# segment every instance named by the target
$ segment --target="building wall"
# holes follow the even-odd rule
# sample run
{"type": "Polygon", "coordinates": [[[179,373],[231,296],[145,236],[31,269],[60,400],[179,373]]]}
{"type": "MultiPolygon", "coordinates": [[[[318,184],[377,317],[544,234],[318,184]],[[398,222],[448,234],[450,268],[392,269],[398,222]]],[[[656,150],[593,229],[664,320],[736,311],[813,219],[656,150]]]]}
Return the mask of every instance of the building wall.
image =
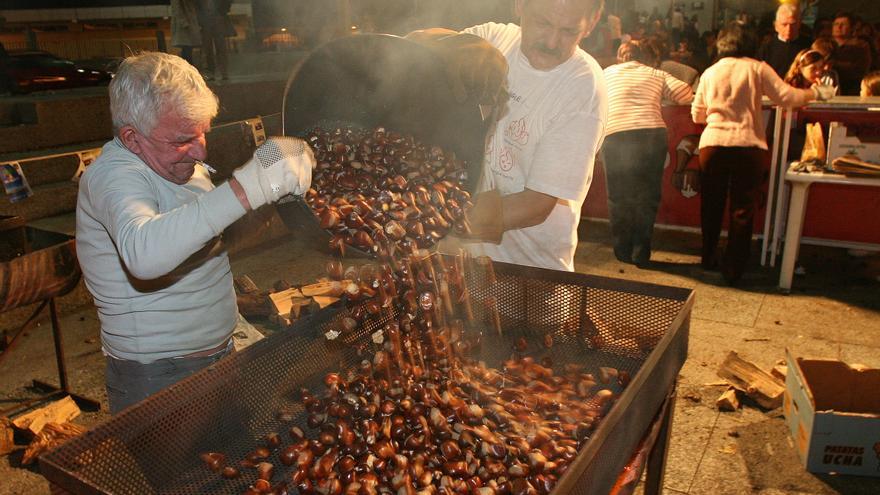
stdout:
{"type": "Polygon", "coordinates": [[[513,0],[292,0],[253,0],[254,24],[257,31],[267,32],[283,27],[290,29],[302,37],[306,44],[315,45],[338,33],[347,32],[354,25],[358,31],[403,34],[415,29],[438,26],[459,29],[491,20],[507,23],[513,19],[513,0]]]}
{"type": "MultiPolygon", "coordinates": [[[[71,1],[7,0],[1,3],[0,18],[4,18],[7,25],[14,25],[20,23],[33,23],[78,21],[76,22],[103,20],[138,19],[169,19],[171,14],[169,1],[153,0],[109,0],[77,1],[78,7],[74,8],[67,7],[71,1]],[[53,4],[57,5],[54,7],[45,7],[53,4]]],[[[229,13],[234,16],[251,16],[251,0],[234,0],[229,13]]]]}

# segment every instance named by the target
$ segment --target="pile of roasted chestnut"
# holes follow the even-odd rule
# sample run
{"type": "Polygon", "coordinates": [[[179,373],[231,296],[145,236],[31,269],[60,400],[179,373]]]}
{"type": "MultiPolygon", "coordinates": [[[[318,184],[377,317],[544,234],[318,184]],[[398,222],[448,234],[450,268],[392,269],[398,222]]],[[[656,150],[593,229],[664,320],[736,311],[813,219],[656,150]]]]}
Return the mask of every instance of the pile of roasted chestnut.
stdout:
{"type": "MultiPolygon", "coordinates": [[[[344,271],[339,261],[328,262],[327,272],[331,279],[347,278],[352,286],[349,312],[324,337],[342,342],[349,341],[366,318],[383,318],[387,323],[372,334],[368,345],[359,349],[365,359],[354,369],[326,374],[322,391],[303,389],[298,392],[306,417],[307,432],[295,425],[283,434],[269,433],[262,445],[236,464],[227,464],[224,454],[208,453],[201,455],[208,467],[227,478],[257,477],[244,493],[290,493],[330,495],[420,494],[547,495],[571,464],[621,389],[630,382],[627,371],[601,367],[589,373],[579,364],[554,365],[548,357],[536,360],[533,356],[554,344],[551,334],[529,342],[523,338],[513,339],[509,359],[497,370],[469,357],[483,342],[483,331],[502,332],[495,300],[472,302],[464,275],[476,272],[488,284],[495,279],[489,258],[471,258],[463,254],[453,259],[419,252],[399,260],[389,258],[383,263],[344,271]]],[[[295,409],[278,413],[281,420],[292,423],[300,413],[295,409]]]]}
{"type": "Polygon", "coordinates": [[[466,178],[466,164],[442,148],[421,144],[413,138],[379,128],[366,130],[348,127],[329,130],[314,127],[305,138],[314,150],[317,163],[311,187],[305,196],[321,227],[331,233],[330,250],[344,255],[347,245],[375,255],[381,250],[389,250],[391,255],[411,253],[415,248],[428,248],[446,235],[463,217],[463,212],[471,206],[470,194],[462,188],[466,178]]]}

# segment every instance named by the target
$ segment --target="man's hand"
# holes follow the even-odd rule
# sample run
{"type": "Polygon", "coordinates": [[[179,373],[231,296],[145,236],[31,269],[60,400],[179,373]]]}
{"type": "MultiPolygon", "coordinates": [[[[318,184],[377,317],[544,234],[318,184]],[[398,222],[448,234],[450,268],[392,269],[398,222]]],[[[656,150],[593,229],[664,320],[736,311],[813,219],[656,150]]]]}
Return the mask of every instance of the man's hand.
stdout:
{"type": "Polygon", "coordinates": [[[506,86],[508,67],[505,57],[491,44],[478,36],[441,29],[429,29],[410,33],[406,38],[431,48],[443,58],[446,65],[446,70],[454,98],[461,103],[471,100],[483,105],[498,106],[504,104],[508,97],[506,86]]]}
{"type": "Polygon", "coordinates": [[[313,152],[305,142],[300,139],[291,137],[270,137],[267,141],[257,148],[252,159],[234,171],[233,175],[243,190],[250,206],[254,210],[267,203],[273,203],[288,195],[303,195],[310,187],[312,171],[316,164],[313,152]]]}
{"type": "Polygon", "coordinates": [[[465,241],[484,242],[500,244],[503,236],[504,228],[502,209],[502,198],[498,190],[491,190],[476,195],[474,206],[465,212],[464,231],[461,236],[465,241]]]}
{"type": "Polygon", "coordinates": [[[530,227],[541,224],[546,220],[560,200],[551,195],[526,188],[522,191],[502,196],[498,190],[492,190],[477,194],[474,198],[474,206],[465,212],[465,220],[462,225],[464,232],[456,232],[466,242],[470,239],[476,241],[483,241],[499,244],[502,239],[502,234],[506,231],[530,227]]]}

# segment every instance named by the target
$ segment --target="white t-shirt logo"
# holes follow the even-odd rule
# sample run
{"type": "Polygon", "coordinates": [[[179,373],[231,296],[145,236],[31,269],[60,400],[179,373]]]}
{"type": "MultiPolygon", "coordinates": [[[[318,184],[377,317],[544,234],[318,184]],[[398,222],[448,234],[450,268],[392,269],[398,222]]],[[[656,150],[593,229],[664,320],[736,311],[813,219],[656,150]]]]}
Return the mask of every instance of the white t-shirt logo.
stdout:
{"type": "Polygon", "coordinates": [[[527,129],[527,125],[525,121],[525,117],[512,122],[508,126],[505,133],[506,137],[519,145],[524,146],[528,143],[529,138],[529,134],[527,129]]]}
{"type": "Polygon", "coordinates": [[[513,159],[512,154],[509,148],[505,147],[501,150],[499,161],[499,166],[501,170],[506,172],[511,170],[513,166],[513,159]]]}

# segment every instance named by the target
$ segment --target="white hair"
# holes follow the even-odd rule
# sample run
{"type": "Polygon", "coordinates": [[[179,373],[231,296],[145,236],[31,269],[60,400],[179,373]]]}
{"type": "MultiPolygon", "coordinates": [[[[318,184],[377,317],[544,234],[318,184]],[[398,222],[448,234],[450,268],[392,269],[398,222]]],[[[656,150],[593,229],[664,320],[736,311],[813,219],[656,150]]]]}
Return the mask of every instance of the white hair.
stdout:
{"type": "Polygon", "coordinates": [[[160,52],[144,52],[127,58],[121,64],[109,87],[109,95],[114,134],[118,134],[121,128],[128,125],[132,126],[142,133],[147,134],[151,133],[162,112],[172,111],[182,118],[192,123],[209,121],[217,115],[219,106],[218,99],[195,68],[180,57],[160,52]]]}
{"type": "Polygon", "coordinates": [[[786,16],[789,15],[797,19],[799,15],[799,11],[797,6],[792,4],[787,3],[783,3],[777,9],[775,18],[777,21],[786,16]]]}

